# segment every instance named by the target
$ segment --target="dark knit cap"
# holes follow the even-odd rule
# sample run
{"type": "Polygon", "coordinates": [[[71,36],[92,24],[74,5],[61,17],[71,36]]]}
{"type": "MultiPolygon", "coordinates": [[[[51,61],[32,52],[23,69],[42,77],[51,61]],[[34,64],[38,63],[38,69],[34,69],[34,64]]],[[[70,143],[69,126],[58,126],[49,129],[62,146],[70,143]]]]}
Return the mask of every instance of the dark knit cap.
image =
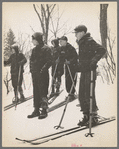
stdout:
{"type": "Polygon", "coordinates": [[[19,50],[19,48],[17,44],[14,44],[10,47],[14,49],[17,54],[19,52],[18,48],[19,50]]]}
{"type": "Polygon", "coordinates": [[[59,40],[57,39],[54,39],[51,41],[52,45],[54,41],[55,46],[59,46],[59,40]]]}
{"type": "Polygon", "coordinates": [[[32,36],[32,38],[36,40],[40,43],[43,42],[43,34],[40,32],[35,32],[32,36]]]}
{"type": "Polygon", "coordinates": [[[64,40],[68,41],[68,38],[65,36],[61,36],[63,37],[59,38],[59,40],[64,40]]]}

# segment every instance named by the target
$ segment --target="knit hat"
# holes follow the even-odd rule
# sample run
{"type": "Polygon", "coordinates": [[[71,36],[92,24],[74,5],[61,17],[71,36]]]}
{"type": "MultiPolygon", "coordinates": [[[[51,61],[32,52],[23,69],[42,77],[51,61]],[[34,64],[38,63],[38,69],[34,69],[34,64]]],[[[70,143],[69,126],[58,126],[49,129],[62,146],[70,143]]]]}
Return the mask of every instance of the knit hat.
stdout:
{"type": "Polygon", "coordinates": [[[63,37],[59,38],[59,40],[64,40],[68,41],[68,38],[65,36],[61,36],[63,37]]]}
{"type": "Polygon", "coordinates": [[[51,41],[52,45],[54,41],[55,46],[59,46],[59,40],[57,39],[54,39],[51,41]]]}
{"type": "Polygon", "coordinates": [[[19,52],[19,48],[18,44],[14,43],[16,44],[11,45],[11,48],[13,48],[17,54],[19,52]]]}
{"type": "Polygon", "coordinates": [[[40,43],[43,42],[43,34],[40,32],[35,32],[32,36],[32,38],[36,40],[40,43]]]}

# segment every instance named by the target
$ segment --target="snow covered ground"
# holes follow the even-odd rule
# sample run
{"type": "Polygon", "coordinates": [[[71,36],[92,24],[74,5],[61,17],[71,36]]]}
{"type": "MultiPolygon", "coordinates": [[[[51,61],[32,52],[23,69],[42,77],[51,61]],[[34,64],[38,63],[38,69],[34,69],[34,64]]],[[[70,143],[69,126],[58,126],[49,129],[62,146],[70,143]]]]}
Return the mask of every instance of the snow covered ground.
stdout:
{"type": "MultiPolygon", "coordinates": [[[[6,111],[5,112],[3,108],[2,117],[2,146],[5,147],[61,147],[115,147],[117,146],[117,101],[116,92],[117,88],[116,83],[109,85],[103,83],[100,76],[97,79],[96,90],[96,94],[97,102],[99,109],[98,114],[104,117],[116,116],[116,120],[96,127],[91,129],[94,134],[94,137],[85,137],[85,134],[89,132],[89,130],[87,129],[60,138],[55,140],[53,140],[43,144],[35,146],[15,140],[16,136],[17,138],[26,139],[33,139],[41,137],[45,135],[46,135],[64,130],[65,130],[72,127],[76,127],[78,122],[82,117],[82,113],[80,111],[80,107],[75,106],[79,103],[77,98],[75,101],[69,103],[62,123],[61,126],[65,127],[63,128],[65,129],[57,129],[59,130],[54,129],[54,126],[58,125],[60,121],[64,109],[64,105],[60,108],[49,113],[47,118],[40,121],[37,117],[32,119],[27,119],[27,115],[32,113],[33,109],[33,99],[30,100],[22,104],[18,105],[16,111],[14,107],[6,111]]],[[[24,90],[24,93],[26,97],[32,95],[32,83],[30,74],[26,73],[24,76],[24,79],[26,87],[23,86],[24,90]]],[[[51,107],[56,104],[64,100],[67,94],[65,90],[64,76],[62,78],[62,82],[61,89],[64,89],[64,90],[60,95],[49,107],[51,107]]],[[[12,101],[13,95],[13,91],[7,95],[3,97],[3,107],[11,103],[12,101]]],[[[78,94],[78,87],[80,78],[80,74],[79,74],[76,88],[78,94]]]]}

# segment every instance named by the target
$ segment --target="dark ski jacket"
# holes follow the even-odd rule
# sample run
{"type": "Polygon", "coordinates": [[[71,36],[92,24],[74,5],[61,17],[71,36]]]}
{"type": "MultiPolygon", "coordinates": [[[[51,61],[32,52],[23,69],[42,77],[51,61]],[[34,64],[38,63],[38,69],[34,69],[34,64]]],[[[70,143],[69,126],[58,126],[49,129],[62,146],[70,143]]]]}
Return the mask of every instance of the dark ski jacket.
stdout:
{"type": "Polygon", "coordinates": [[[66,60],[70,62],[69,66],[74,67],[77,65],[77,60],[78,56],[76,50],[71,44],[67,43],[67,45],[66,46],[62,46],[61,49],[61,57],[60,58],[62,62],[65,62],[66,60]]]}
{"type": "Polygon", "coordinates": [[[59,46],[55,46],[57,47],[51,47],[52,51],[52,77],[53,75],[55,70],[56,64],[57,66],[56,73],[60,73],[58,74],[63,75],[64,71],[63,64],[60,59],[61,53],[61,47],[59,46]],[[58,66],[57,63],[57,59],[58,61],[58,66]]]}
{"type": "Polygon", "coordinates": [[[12,75],[17,75],[19,71],[19,66],[21,66],[21,73],[23,73],[24,72],[23,67],[24,65],[27,61],[25,57],[22,53],[14,53],[14,55],[13,53],[7,61],[4,61],[4,65],[8,65],[11,64],[11,71],[10,71],[12,75]]]}
{"type": "Polygon", "coordinates": [[[89,71],[91,70],[90,68],[92,64],[94,69],[96,69],[97,65],[97,62],[103,57],[106,52],[105,48],[104,48],[100,45],[94,41],[92,37],[90,37],[90,33],[88,33],[84,36],[78,41],[77,42],[79,46],[79,68],[78,68],[79,70],[77,71],[89,71]]]}
{"type": "Polygon", "coordinates": [[[30,72],[33,73],[38,73],[36,72],[41,73],[48,71],[48,70],[52,63],[51,58],[51,50],[48,46],[43,44],[41,44],[37,45],[34,49],[33,47],[32,53],[30,59],[30,72]]]}

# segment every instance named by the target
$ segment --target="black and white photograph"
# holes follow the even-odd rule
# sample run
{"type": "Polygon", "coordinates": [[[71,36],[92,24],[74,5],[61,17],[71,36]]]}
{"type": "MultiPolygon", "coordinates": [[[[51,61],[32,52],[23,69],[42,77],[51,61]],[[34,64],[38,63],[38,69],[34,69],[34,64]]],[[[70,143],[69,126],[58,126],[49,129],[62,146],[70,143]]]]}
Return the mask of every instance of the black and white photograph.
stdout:
{"type": "Polygon", "coordinates": [[[117,1],[87,2],[17,2],[2,2],[2,147],[117,147],[117,127],[118,123],[117,118],[117,62],[117,1]]]}

